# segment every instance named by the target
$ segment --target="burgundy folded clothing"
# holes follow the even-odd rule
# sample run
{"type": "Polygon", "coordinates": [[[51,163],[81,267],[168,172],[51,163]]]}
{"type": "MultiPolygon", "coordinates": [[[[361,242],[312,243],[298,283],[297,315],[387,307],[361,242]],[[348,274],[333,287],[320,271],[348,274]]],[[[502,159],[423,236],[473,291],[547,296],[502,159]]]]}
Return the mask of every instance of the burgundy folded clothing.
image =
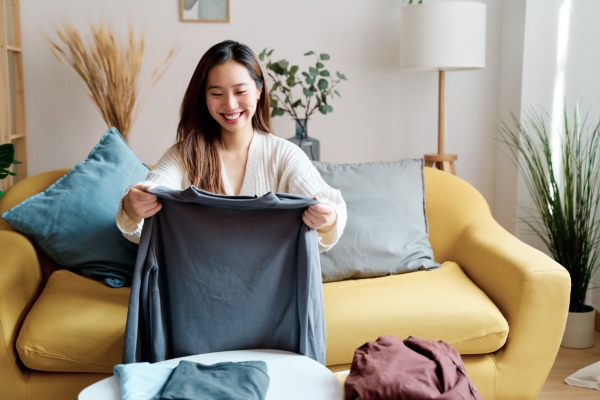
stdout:
{"type": "Polygon", "coordinates": [[[448,344],[442,341],[431,341],[410,337],[403,341],[393,336],[381,336],[374,342],[367,342],[355,351],[350,373],[345,383],[346,400],[433,399],[445,400],[466,399],[483,400],[466,374],[466,370],[458,352],[448,344]]]}

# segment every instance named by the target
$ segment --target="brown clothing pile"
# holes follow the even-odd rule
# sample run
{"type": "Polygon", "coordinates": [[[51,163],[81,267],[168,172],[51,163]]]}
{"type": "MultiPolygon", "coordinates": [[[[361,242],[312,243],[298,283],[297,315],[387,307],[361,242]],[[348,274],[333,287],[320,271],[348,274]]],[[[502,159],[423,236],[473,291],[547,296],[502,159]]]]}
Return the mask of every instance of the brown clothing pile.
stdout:
{"type": "Polygon", "coordinates": [[[367,342],[355,351],[350,373],[345,383],[346,400],[433,399],[445,400],[464,399],[482,400],[468,376],[459,354],[453,347],[442,341],[431,341],[410,337],[403,341],[393,336],[380,336],[376,342],[367,342]]]}

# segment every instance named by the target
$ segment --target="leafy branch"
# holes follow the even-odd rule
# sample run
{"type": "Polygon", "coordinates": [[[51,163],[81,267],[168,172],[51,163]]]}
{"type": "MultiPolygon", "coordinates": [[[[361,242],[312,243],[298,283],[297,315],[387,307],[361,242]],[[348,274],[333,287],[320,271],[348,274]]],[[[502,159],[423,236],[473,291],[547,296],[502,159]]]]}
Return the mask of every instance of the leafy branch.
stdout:
{"type": "MultiPolygon", "coordinates": [[[[17,174],[10,171],[10,166],[14,164],[22,164],[18,161],[14,160],[15,148],[14,144],[10,143],[0,145],[0,180],[4,179],[8,176],[16,176],[17,174]]],[[[1,198],[4,192],[0,191],[0,196],[1,198]]]]}
{"type": "Polygon", "coordinates": [[[347,80],[346,76],[338,71],[336,73],[337,80],[332,77],[329,71],[322,62],[331,59],[328,54],[317,54],[312,51],[306,52],[304,56],[315,56],[316,60],[314,66],[309,66],[307,71],[299,72],[299,68],[296,64],[290,67],[290,63],[284,59],[273,62],[271,56],[274,50],[265,49],[258,55],[261,62],[267,60],[266,68],[268,75],[273,82],[269,95],[272,109],[271,116],[283,116],[286,112],[296,120],[307,119],[317,110],[323,114],[331,113],[334,109],[328,103],[328,98],[342,97],[335,88],[342,80],[347,80]],[[297,86],[302,89],[302,95],[295,99],[292,89],[297,86]],[[300,108],[304,108],[304,115],[300,115],[300,108]]]}

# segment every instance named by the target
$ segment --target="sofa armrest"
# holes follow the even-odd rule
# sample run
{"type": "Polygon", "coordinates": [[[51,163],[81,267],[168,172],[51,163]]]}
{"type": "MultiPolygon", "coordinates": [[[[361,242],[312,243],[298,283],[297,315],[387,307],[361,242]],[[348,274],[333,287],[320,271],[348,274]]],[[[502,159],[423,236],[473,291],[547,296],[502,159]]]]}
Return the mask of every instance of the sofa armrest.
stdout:
{"type": "Polygon", "coordinates": [[[0,253],[2,260],[0,264],[0,386],[2,390],[2,397],[12,399],[26,399],[26,383],[29,373],[21,364],[16,351],[15,343],[24,319],[36,300],[42,288],[42,280],[39,262],[33,244],[24,236],[16,231],[6,230],[0,230],[0,253]]]}
{"type": "Polygon", "coordinates": [[[473,282],[484,291],[502,312],[509,324],[509,334],[505,346],[492,355],[498,371],[495,387],[497,392],[495,398],[535,398],[547,378],[558,351],[564,330],[568,313],[570,285],[570,276],[564,268],[545,254],[525,244],[503,229],[488,213],[478,216],[465,226],[456,238],[452,259],[457,261],[473,282]],[[528,387],[537,391],[525,394],[523,390],[528,387]]]}

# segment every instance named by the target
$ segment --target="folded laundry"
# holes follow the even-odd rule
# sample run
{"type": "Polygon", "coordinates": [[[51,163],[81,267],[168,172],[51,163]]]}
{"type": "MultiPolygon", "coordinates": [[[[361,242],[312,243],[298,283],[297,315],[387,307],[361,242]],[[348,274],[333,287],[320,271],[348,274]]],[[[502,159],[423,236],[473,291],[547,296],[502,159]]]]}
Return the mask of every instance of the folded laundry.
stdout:
{"type": "Polygon", "coordinates": [[[166,383],[177,364],[151,364],[147,362],[140,363],[120,364],[113,368],[114,375],[119,377],[120,385],[120,396],[121,400],[156,400],[160,398],[160,395],[166,383]]]}
{"type": "Polygon", "coordinates": [[[570,385],[593,389],[600,390],[600,361],[595,363],[581,369],[576,372],[565,379],[565,382],[570,385]]]}
{"type": "Polygon", "coordinates": [[[160,399],[165,400],[199,400],[203,399],[220,400],[232,400],[236,399],[253,400],[264,400],[270,383],[266,363],[262,361],[226,362],[208,365],[186,361],[181,361],[166,384],[160,399]]]}
{"type": "Polygon", "coordinates": [[[208,365],[181,360],[179,364],[152,364],[145,362],[140,363],[120,364],[114,367],[114,374],[120,378],[120,400],[190,400],[203,399],[226,400],[233,399],[264,400],[269,386],[270,380],[266,363],[262,361],[225,362],[208,365]]]}
{"type": "Polygon", "coordinates": [[[374,342],[368,342],[356,350],[349,375],[345,382],[346,400],[435,399],[443,400],[462,399],[482,400],[468,376],[459,354],[453,347],[442,341],[431,341],[410,337],[403,341],[393,336],[381,336],[374,342]]]}

